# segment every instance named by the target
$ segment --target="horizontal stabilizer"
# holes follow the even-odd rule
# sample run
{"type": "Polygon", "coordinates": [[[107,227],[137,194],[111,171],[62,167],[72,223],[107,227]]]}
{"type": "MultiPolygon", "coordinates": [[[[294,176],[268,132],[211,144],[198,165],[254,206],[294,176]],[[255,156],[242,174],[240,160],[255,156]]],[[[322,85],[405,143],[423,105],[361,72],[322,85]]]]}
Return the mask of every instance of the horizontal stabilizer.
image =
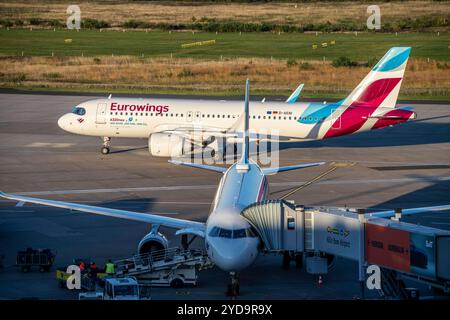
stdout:
{"type": "Polygon", "coordinates": [[[261,169],[264,174],[267,175],[275,174],[275,173],[287,171],[300,169],[317,166],[320,166],[326,163],[324,162],[319,162],[315,163],[309,163],[296,165],[280,167],[268,168],[263,168],[261,169]]]}
{"type": "Polygon", "coordinates": [[[180,165],[197,168],[211,171],[223,173],[227,170],[227,168],[216,166],[207,165],[191,163],[189,162],[184,162],[172,160],[169,160],[168,162],[173,164],[180,165]]]}

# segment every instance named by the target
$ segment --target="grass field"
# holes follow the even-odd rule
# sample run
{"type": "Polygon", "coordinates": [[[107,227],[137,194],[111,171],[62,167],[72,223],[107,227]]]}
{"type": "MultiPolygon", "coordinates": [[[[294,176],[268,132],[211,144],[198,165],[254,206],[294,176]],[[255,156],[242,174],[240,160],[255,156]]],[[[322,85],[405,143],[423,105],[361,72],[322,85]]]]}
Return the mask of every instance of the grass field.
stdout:
{"type": "MultiPolygon", "coordinates": [[[[110,26],[119,26],[130,20],[135,20],[150,23],[191,23],[195,21],[233,21],[246,23],[251,22],[283,24],[299,26],[311,23],[345,23],[350,21],[359,25],[364,26],[368,16],[367,7],[371,4],[378,4],[381,10],[383,24],[395,25],[407,18],[414,19],[431,17],[448,19],[450,12],[450,3],[443,1],[432,1],[428,0],[414,1],[396,1],[373,3],[366,1],[341,1],[337,4],[333,1],[298,1],[298,3],[274,2],[241,3],[178,1],[144,1],[110,0],[106,1],[84,0],[79,0],[75,2],[80,6],[82,18],[87,18],[107,21],[110,26]]],[[[66,10],[69,2],[54,0],[41,0],[23,1],[0,0],[0,17],[4,19],[28,21],[35,19],[56,20],[65,23],[67,17],[66,10]]]]}
{"type": "Polygon", "coordinates": [[[358,61],[366,61],[372,58],[379,58],[392,46],[413,46],[412,57],[450,61],[450,34],[424,33],[412,33],[386,34],[363,33],[329,34],[291,34],[251,33],[239,35],[239,33],[221,33],[159,32],[130,31],[124,32],[113,31],[83,30],[79,32],[66,30],[58,30],[0,29],[0,55],[16,56],[21,55],[23,50],[25,56],[43,56],[58,55],[67,56],[122,55],[141,55],[154,57],[163,56],[198,58],[218,59],[228,57],[253,57],[283,59],[295,58],[296,59],[331,60],[341,56],[345,56],[358,61]],[[183,49],[180,44],[216,39],[216,45],[199,46],[183,49]],[[334,39],[335,45],[321,48],[320,44],[325,42],[329,44],[334,39]],[[319,48],[314,50],[310,47],[314,44],[318,44],[319,48]],[[63,39],[72,39],[72,43],[66,44],[63,39]]]}
{"type": "Polygon", "coordinates": [[[300,81],[306,84],[303,97],[342,97],[358,84],[371,68],[362,65],[358,67],[333,67],[330,61],[343,56],[362,63],[377,60],[392,46],[413,46],[412,52],[401,94],[401,98],[450,99],[450,63],[450,34],[423,33],[375,34],[371,33],[325,34],[316,34],[230,33],[225,34],[180,32],[110,31],[86,30],[78,31],[33,29],[0,29],[0,86],[28,89],[110,92],[168,93],[222,95],[241,94],[243,80],[248,77],[252,80],[253,93],[268,95],[288,94],[300,81]],[[180,45],[204,40],[216,40],[216,44],[183,49],[180,45]],[[318,49],[312,49],[311,44],[318,44],[318,49]],[[325,49],[320,46],[325,42],[329,45],[325,49]],[[72,43],[65,43],[64,39],[72,39],[72,43]]]}

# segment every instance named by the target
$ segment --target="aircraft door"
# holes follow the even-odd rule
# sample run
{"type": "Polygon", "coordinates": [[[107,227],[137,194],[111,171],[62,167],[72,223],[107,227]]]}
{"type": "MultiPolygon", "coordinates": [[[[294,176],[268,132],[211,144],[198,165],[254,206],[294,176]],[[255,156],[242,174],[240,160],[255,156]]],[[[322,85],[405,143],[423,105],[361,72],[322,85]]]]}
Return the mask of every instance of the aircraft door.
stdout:
{"type": "Polygon", "coordinates": [[[330,112],[332,112],[331,118],[332,124],[331,129],[337,130],[341,129],[341,117],[342,111],[339,109],[334,109],[330,112]]]}
{"type": "Polygon", "coordinates": [[[105,124],[106,122],[106,116],[107,104],[105,103],[100,103],[97,105],[96,122],[98,124],[105,124]]]}

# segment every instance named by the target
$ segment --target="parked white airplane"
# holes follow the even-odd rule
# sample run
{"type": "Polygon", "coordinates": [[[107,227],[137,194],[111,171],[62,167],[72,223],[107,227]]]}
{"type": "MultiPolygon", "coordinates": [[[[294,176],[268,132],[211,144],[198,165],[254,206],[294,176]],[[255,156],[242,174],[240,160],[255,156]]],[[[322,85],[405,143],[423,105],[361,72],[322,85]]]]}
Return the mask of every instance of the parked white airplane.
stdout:
{"type": "MultiPolygon", "coordinates": [[[[112,98],[111,96],[107,99],[96,99],[83,102],[73,108],[72,112],[64,115],[58,121],[58,125],[66,131],[77,134],[102,137],[104,142],[101,151],[104,155],[110,152],[110,141],[112,137],[139,138],[147,138],[151,155],[164,157],[181,156],[191,151],[194,146],[209,147],[216,152],[224,147],[216,141],[223,139],[228,143],[236,143],[236,132],[240,130],[241,103],[237,101],[205,101],[199,100],[112,98]]],[[[408,107],[396,108],[396,103],[411,48],[396,47],[389,50],[373,69],[351,93],[347,98],[335,103],[294,103],[304,85],[298,87],[285,103],[261,101],[250,113],[250,126],[255,133],[265,130],[277,130],[277,136],[272,138],[284,141],[302,141],[323,139],[386,127],[414,119],[417,115],[408,107]]]]}
{"type": "MultiPolygon", "coordinates": [[[[204,239],[208,256],[219,268],[230,273],[232,277],[232,284],[237,285],[236,273],[249,266],[257,257],[260,246],[260,238],[247,220],[240,215],[243,209],[257,202],[266,200],[268,192],[268,183],[266,175],[287,171],[322,165],[324,162],[311,163],[275,168],[261,168],[249,158],[249,93],[247,80],[246,86],[243,139],[243,150],[240,160],[227,169],[222,167],[174,161],[172,163],[223,173],[213,203],[212,211],[206,223],[174,218],[148,213],[143,213],[58,201],[33,198],[0,192],[1,197],[22,202],[27,202],[113,217],[153,224],[151,232],[142,239],[138,246],[138,252],[142,254],[156,250],[168,248],[168,241],[165,236],[158,231],[160,226],[178,229],[175,235],[187,235],[198,236],[204,239]]],[[[409,209],[403,210],[402,215],[422,212],[426,212],[450,209],[450,205],[433,207],[409,209]]],[[[371,213],[370,216],[388,217],[394,215],[394,211],[385,211],[377,213],[371,213]]]]}

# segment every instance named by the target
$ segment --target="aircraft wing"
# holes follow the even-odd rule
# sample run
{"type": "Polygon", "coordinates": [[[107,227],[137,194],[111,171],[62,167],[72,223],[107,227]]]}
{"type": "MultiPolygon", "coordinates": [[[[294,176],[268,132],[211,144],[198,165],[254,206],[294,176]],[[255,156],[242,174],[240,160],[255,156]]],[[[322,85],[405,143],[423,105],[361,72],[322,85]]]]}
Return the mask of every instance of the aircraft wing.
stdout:
{"type": "MultiPolygon", "coordinates": [[[[438,211],[441,211],[450,210],[450,204],[448,205],[435,206],[427,207],[413,208],[407,209],[403,209],[401,214],[404,215],[408,215],[422,213],[438,211]]],[[[390,210],[386,211],[383,211],[370,213],[366,214],[367,216],[372,217],[388,218],[394,216],[395,214],[395,210],[390,210]]]]}
{"type": "Polygon", "coordinates": [[[204,223],[174,218],[152,214],[134,212],[130,211],[107,208],[66,202],[42,199],[21,196],[0,192],[0,197],[21,202],[26,202],[49,206],[90,213],[106,216],[136,221],[164,226],[177,229],[194,229],[198,231],[204,231],[206,227],[204,223]]]}
{"type": "Polygon", "coordinates": [[[201,134],[199,135],[204,136],[225,137],[225,138],[232,137],[237,137],[236,133],[231,132],[227,129],[204,127],[179,127],[174,129],[161,131],[161,132],[179,135],[191,139],[196,140],[195,134],[201,134]]]}
{"type": "Polygon", "coordinates": [[[275,174],[275,173],[287,171],[299,169],[311,167],[318,166],[325,164],[325,162],[318,162],[316,163],[308,163],[296,165],[280,167],[268,168],[263,168],[261,169],[264,174],[266,175],[275,174]]]}

